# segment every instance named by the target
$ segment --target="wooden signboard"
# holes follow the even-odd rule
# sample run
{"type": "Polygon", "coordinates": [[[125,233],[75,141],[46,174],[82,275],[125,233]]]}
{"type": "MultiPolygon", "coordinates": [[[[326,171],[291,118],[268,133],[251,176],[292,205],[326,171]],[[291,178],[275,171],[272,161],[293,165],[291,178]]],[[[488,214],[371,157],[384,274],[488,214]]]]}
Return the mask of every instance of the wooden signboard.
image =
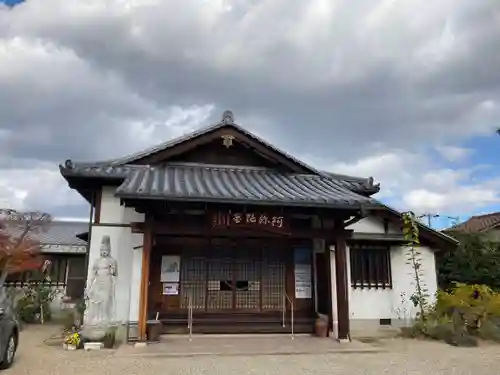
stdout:
{"type": "Polygon", "coordinates": [[[269,213],[257,212],[248,212],[244,213],[238,212],[216,212],[212,214],[212,228],[241,228],[261,230],[283,234],[286,234],[290,233],[290,225],[289,220],[282,215],[274,215],[269,213]]]}

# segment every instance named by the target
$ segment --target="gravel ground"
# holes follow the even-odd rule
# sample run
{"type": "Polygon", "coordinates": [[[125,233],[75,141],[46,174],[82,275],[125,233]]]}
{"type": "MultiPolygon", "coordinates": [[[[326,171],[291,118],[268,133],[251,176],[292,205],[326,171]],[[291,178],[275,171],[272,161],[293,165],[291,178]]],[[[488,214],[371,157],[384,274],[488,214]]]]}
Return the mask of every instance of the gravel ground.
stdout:
{"type": "Polygon", "coordinates": [[[155,375],[159,374],[174,375],[178,374],[195,375],[200,374],[213,375],[218,374],[225,375],[310,374],[346,374],[353,375],[364,374],[368,375],[389,374],[401,375],[406,374],[436,374],[457,375],[461,374],[488,375],[500,374],[500,351],[498,346],[486,345],[474,349],[456,348],[439,343],[394,339],[378,343],[387,351],[380,353],[281,355],[236,356],[150,357],[138,355],[124,355],[127,351],[70,352],[64,351],[58,347],[48,346],[42,342],[58,330],[54,327],[48,327],[29,327],[22,332],[22,341],[14,368],[3,372],[7,374],[24,375],[68,374],[75,375],[85,374],[122,375],[155,375]]]}

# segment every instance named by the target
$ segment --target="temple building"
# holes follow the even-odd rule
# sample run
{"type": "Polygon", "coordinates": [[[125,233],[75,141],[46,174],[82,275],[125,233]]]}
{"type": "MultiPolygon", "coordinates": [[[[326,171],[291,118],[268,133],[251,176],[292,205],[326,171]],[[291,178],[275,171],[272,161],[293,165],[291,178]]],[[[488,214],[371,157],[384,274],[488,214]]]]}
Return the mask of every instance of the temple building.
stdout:
{"type": "MultiPolygon", "coordinates": [[[[235,123],[232,112],[226,111],[219,123],[130,156],[101,162],[83,163],[68,160],[59,168],[70,187],[78,191],[91,205],[92,221],[88,235],[89,247],[87,265],[92,265],[99,255],[102,238],[109,235],[112,256],[117,262],[116,302],[118,319],[129,340],[147,340],[147,320],[157,318],[162,321],[164,334],[186,333],[189,320],[195,333],[268,333],[291,332],[313,332],[315,319],[320,313],[328,317],[330,335],[340,340],[394,326],[416,312],[409,299],[415,289],[404,243],[401,214],[372,198],[380,189],[373,179],[340,175],[315,169],[261,139],[235,123]]],[[[454,239],[420,224],[423,280],[431,295],[436,289],[435,252],[457,246],[454,239]]]]}

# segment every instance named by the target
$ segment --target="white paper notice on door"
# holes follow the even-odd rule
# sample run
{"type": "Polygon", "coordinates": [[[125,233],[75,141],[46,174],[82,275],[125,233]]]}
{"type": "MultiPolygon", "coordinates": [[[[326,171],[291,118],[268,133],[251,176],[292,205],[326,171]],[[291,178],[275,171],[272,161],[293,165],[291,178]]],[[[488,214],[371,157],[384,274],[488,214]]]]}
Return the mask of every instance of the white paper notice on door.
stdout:
{"type": "Polygon", "coordinates": [[[176,255],[166,255],[162,256],[161,265],[161,270],[160,281],[163,282],[176,282],[176,283],[180,281],[180,256],[176,255]]]}
{"type": "Polygon", "coordinates": [[[177,283],[164,283],[163,286],[163,295],[178,295],[179,293],[179,284],[177,283]]]}
{"type": "Polygon", "coordinates": [[[311,266],[308,264],[295,264],[295,297],[298,299],[307,299],[312,298],[312,289],[311,270],[311,266]]]}

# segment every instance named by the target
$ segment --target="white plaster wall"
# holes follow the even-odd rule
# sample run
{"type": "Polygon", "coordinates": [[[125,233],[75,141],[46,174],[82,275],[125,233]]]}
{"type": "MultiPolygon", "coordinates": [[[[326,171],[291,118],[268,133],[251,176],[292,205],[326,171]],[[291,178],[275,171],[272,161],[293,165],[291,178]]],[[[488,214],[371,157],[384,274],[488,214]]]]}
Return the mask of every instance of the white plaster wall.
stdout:
{"type": "Polygon", "coordinates": [[[123,206],[120,203],[120,199],[114,196],[117,187],[103,187],[102,191],[101,202],[100,223],[107,224],[128,224],[132,222],[144,222],[144,214],[138,213],[132,208],[123,206]]]}
{"type": "MultiPolygon", "coordinates": [[[[109,235],[111,243],[111,255],[117,262],[117,281],[115,293],[116,301],[116,321],[124,323],[128,322],[131,317],[138,316],[138,296],[140,285],[140,272],[141,262],[137,260],[142,258],[142,234],[133,234],[130,227],[120,225],[144,221],[144,215],[136,212],[131,208],[122,206],[119,199],[114,196],[114,187],[104,187],[102,193],[100,219],[100,223],[92,225],[91,241],[89,255],[89,266],[88,273],[91,272],[93,264],[100,255],[100,248],[103,235],[109,235]],[[98,224],[107,224],[105,226],[98,224]]],[[[90,273],[88,280],[90,281],[90,273]]]]}
{"type": "MultiPolygon", "coordinates": [[[[406,301],[413,294],[416,289],[414,270],[412,266],[408,264],[408,251],[405,246],[391,248],[391,261],[393,265],[392,270],[394,298],[393,303],[394,310],[404,307],[411,311],[411,316],[415,316],[417,309],[410,303],[406,303],[403,307],[401,301],[401,293],[406,294],[406,301]]],[[[428,247],[422,246],[416,250],[420,253],[423,276],[420,283],[427,288],[429,296],[429,302],[434,304],[436,292],[438,288],[437,283],[437,279],[435,257],[434,251],[428,247]]],[[[398,314],[393,313],[393,318],[398,319],[398,314]]]]}
{"type": "MultiPolygon", "coordinates": [[[[407,262],[407,250],[401,246],[393,246],[391,250],[391,267],[393,288],[389,289],[359,289],[349,288],[348,294],[351,329],[354,335],[377,331],[381,327],[379,319],[391,319],[393,327],[403,323],[405,318],[413,318],[418,311],[409,300],[415,289],[413,269],[407,262]],[[401,302],[401,293],[405,295],[405,303],[401,302]]],[[[430,302],[434,301],[437,285],[434,250],[423,246],[419,250],[422,261],[423,281],[431,297],[430,302]]],[[[383,220],[375,217],[368,217],[350,226],[349,229],[365,233],[384,233],[383,220]]],[[[336,277],[335,270],[335,257],[333,253],[331,259],[332,275],[333,303],[334,323],[337,319],[336,277]]],[[[350,263],[350,249],[347,245],[347,265],[348,285],[351,286],[350,263]]],[[[389,224],[389,233],[400,233],[400,229],[394,224],[389,224]]],[[[319,240],[315,240],[315,253],[323,250],[319,240]]]]}
{"type": "MultiPolygon", "coordinates": [[[[355,232],[366,233],[373,233],[384,234],[384,223],[383,219],[373,216],[368,217],[364,218],[357,222],[350,225],[346,229],[350,230],[354,230],[355,232]]],[[[400,233],[400,228],[395,224],[390,222],[388,226],[388,233],[393,234],[400,233]]]]}
{"type": "MultiPolygon", "coordinates": [[[[392,326],[400,326],[407,320],[413,319],[418,310],[413,305],[409,299],[416,289],[413,267],[407,263],[407,250],[403,247],[397,246],[391,248],[392,289],[359,289],[350,288],[349,293],[351,325],[353,331],[360,330],[367,330],[371,331],[378,328],[380,319],[391,319],[392,326]]],[[[427,247],[419,247],[423,275],[421,284],[426,286],[430,297],[430,303],[434,301],[437,285],[434,251],[427,247]]],[[[351,275],[349,271],[348,281],[350,286],[351,275]]],[[[350,270],[349,257],[348,255],[348,269],[350,270]]]]}

